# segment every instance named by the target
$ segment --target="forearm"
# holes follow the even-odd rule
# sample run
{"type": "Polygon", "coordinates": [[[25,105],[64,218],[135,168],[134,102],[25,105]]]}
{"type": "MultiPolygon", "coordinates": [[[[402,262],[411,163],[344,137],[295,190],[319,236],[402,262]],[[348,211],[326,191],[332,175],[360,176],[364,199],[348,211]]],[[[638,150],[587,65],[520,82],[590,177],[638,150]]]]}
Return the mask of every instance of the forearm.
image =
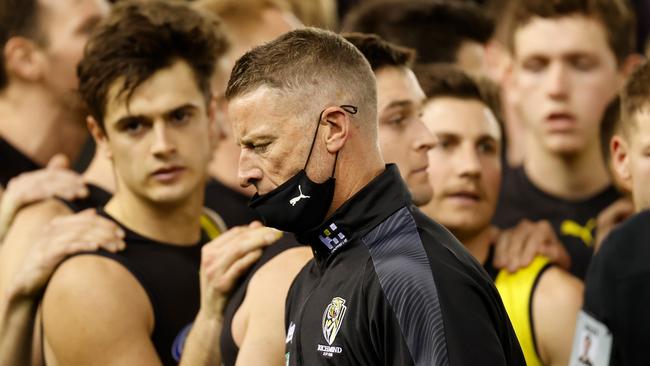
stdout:
{"type": "Polygon", "coordinates": [[[19,292],[8,290],[0,300],[0,366],[23,365],[27,365],[31,363],[32,338],[36,313],[38,307],[38,303],[33,297],[21,296],[17,293],[19,292]]]}
{"type": "Polygon", "coordinates": [[[210,314],[202,310],[197,316],[185,344],[182,354],[182,358],[179,366],[190,366],[199,365],[197,366],[219,365],[221,361],[220,348],[219,344],[222,325],[222,316],[217,314],[210,314]]]}

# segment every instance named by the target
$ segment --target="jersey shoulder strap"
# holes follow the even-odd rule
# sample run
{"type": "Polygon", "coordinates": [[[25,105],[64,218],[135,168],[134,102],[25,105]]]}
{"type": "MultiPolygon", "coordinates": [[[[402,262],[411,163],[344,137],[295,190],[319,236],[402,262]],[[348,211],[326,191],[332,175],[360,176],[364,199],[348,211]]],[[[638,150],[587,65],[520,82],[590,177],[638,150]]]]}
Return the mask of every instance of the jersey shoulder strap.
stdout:
{"type": "Polygon", "coordinates": [[[200,220],[201,228],[203,232],[207,235],[209,239],[214,239],[227,230],[227,228],[225,223],[219,214],[207,207],[203,207],[203,211],[200,220]]]}
{"type": "Polygon", "coordinates": [[[528,366],[542,366],[542,362],[537,349],[535,339],[534,328],[532,320],[532,296],[539,280],[543,272],[551,265],[548,259],[540,256],[537,256],[530,265],[511,274],[506,270],[501,270],[496,277],[495,284],[503,302],[516,334],[521,346],[526,362],[528,366]]]}

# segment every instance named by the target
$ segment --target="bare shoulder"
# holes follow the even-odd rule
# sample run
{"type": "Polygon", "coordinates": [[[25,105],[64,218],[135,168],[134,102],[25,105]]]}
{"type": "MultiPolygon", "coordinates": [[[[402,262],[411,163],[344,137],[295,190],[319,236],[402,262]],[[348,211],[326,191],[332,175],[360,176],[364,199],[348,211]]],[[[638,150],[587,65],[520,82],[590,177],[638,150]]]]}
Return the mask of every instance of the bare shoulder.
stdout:
{"type": "Polygon", "coordinates": [[[147,296],[144,290],[133,276],[126,268],[114,260],[96,255],[80,255],[71,258],[62,263],[52,276],[44,295],[43,306],[45,316],[57,318],[57,312],[72,314],[76,311],[81,316],[88,312],[92,313],[92,318],[101,318],[93,321],[102,321],[104,317],[131,317],[140,318],[147,313],[146,308],[150,307],[147,296]]]}
{"type": "Polygon", "coordinates": [[[249,288],[265,287],[271,284],[278,285],[278,281],[286,284],[287,289],[297,274],[313,256],[311,249],[307,246],[300,246],[283,251],[259,268],[253,276],[249,285],[249,288]]]}
{"type": "Polygon", "coordinates": [[[533,296],[533,319],[536,339],[540,355],[545,364],[552,365],[568,365],[577,315],[582,305],[584,285],[580,280],[562,269],[554,266],[546,270],[542,275],[533,296]]]}
{"type": "Polygon", "coordinates": [[[103,349],[106,344],[118,344],[125,338],[139,335],[148,339],[148,335],[153,326],[153,314],[146,294],[135,278],[120,264],[109,258],[89,254],[72,257],[61,264],[52,277],[45,292],[42,304],[43,327],[48,353],[56,355],[56,359],[64,363],[90,360],[94,357],[102,357],[99,350],[103,349]]]}
{"type": "Polygon", "coordinates": [[[583,294],[584,285],[580,280],[569,273],[558,267],[554,266],[549,268],[542,274],[535,292],[535,296],[545,299],[544,303],[555,304],[558,306],[564,306],[577,303],[581,303],[583,294]]]}

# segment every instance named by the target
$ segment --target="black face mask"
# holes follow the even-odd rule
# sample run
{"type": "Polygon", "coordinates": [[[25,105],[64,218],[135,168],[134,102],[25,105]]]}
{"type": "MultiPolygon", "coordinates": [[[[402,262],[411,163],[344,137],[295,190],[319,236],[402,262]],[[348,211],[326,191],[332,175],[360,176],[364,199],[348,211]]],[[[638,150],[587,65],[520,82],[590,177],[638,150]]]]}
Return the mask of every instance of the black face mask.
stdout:
{"type": "MultiPolygon", "coordinates": [[[[248,206],[255,210],[262,219],[265,225],[284,231],[296,233],[301,233],[317,226],[323,221],[331,205],[335,188],[335,181],[334,174],[338,156],[337,152],[331,175],[324,183],[315,183],[307,176],[306,169],[315,143],[323,112],[319,116],[317,127],[304,168],[284,183],[265,195],[254,194],[248,206]]],[[[343,105],[340,107],[351,114],[357,114],[357,108],[349,105],[343,105]]]]}

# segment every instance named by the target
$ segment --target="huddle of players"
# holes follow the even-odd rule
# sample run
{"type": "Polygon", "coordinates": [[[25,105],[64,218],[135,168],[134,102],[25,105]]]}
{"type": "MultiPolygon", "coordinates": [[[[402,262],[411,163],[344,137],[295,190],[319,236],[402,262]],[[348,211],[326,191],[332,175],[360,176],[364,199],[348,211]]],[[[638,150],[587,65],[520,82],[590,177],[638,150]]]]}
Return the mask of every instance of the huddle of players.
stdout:
{"type": "MultiPolygon", "coordinates": [[[[513,169],[503,164],[504,130],[493,113],[489,94],[473,78],[455,68],[423,65],[437,60],[416,59],[419,85],[412,73],[413,54],[372,36],[346,35],[368,60],[377,82],[377,138],[384,161],[396,163],[414,201],[424,213],[450,230],[493,278],[528,364],[566,364],[569,358],[573,327],[583,297],[580,280],[536,254],[543,253],[562,264],[562,254],[545,224],[524,224],[535,228],[499,232],[492,224],[508,227],[523,219],[547,219],[571,257],[569,268],[574,275],[584,276],[594,242],[594,222],[604,229],[615,219],[597,216],[619,198],[600,153],[598,128],[607,105],[623,85],[638,62],[633,54],[633,17],[622,3],[606,1],[569,2],[565,5],[532,0],[508,10],[513,20],[500,32],[513,63],[503,77],[504,92],[517,99],[505,113],[526,127],[522,167],[513,169]],[[494,269],[493,259],[514,258],[516,271],[494,269]],[[558,41],[549,48],[548,37],[558,41]]],[[[50,234],[24,241],[19,216],[3,247],[3,257],[17,237],[21,261],[8,266],[3,258],[3,289],[19,282],[19,299],[38,294],[51,275],[41,268],[20,267],[31,246],[51,247],[56,237],[75,243],[49,262],[51,267],[69,253],[101,247],[112,253],[127,246],[128,255],[85,255],[66,260],[53,276],[42,303],[45,358],[49,364],[72,364],[85,362],[135,364],[164,363],[199,364],[223,356],[213,349],[220,339],[221,311],[237,277],[263,253],[258,249],[275,241],[279,233],[255,224],[229,231],[199,249],[200,220],[206,174],[215,137],[211,125],[222,110],[208,96],[226,88],[210,75],[224,47],[218,39],[196,37],[208,33],[197,16],[186,12],[186,23],[174,19],[185,6],[152,4],[122,4],[93,37],[79,69],[80,90],[92,113],[88,123],[101,152],[110,158],[116,172],[117,192],[97,216],[88,212],[59,219],[48,227],[50,234]],[[179,36],[186,34],[188,47],[176,37],[151,53],[169,50],[169,59],[144,58],[139,70],[129,57],[128,38],[115,30],[161,41],[160,26],[179,36]],[[177,346],[177,330],[195,322],[176,355],[158,344],[177,346]],[[182,308],[157,308],[156,300],[164,297],[188,299],[182,308]],[[136,20],[150,24],[150,29],[129,29],[128,24],[136,20]],[[190,274],[201,265],[201,279],[190,274]],[[185,297],[179,288],[193,289],[185,297]],[[112,47],[126,54],[111,54],[112,47]],[[165,184],[179,179],[183,184],[165,184]]],[[[641,244],[637,253],[627,243],[644,241],[643,213],[629,221],[606,240],[588,275],[585,308],[614,331],[614,360],[627,364],[648,360],[647,356],[628,353],[635,339],[642,343],[640,322],[632,325],[621,316],[645,319],[642,306],[613,301],[611,291],[626,291],[616,298],[642,297],[644,267],[641,244]]],[[[622,92],[622,117],[612,137],[612,172],[632,196],[636,212],[649,206],[644,182],[646,151],[643,121],[646,112],[648,67],[643,65],[622,92]]],[[[242,183],[255,185],[259,194],[271,192],[295,172],[291,166],[323,166],[308,176],[316,181],[325,181],[340,157],[317,150],[314,156],[301,149],[281,155],[284,167],[269,159],[266,166],[240,171],[242,183]]],[[[377,33],[394,42],[424,50],[371,27],[369,19],[380,19],[369,5],[365,23],[362,10],[344,28],[377,33]]],[[[260,272],[280,273],[291,262],[298,271],[311,251],[301,247],[298,255],[273,259],[260,272]]],[[[236,347],[255,342],[256,312],[251,310],[248,326],[236,327],[236,313],[231,328],[236,347]]],[[[242,364],[282,360],[284,331],[270,337],[262,331],[260,337],[279,338],[281,346],[250,359],[239,359],[242,364]]],[[[275,285],[272,279],[252,278],[241,307],[255,307],[257,289],[275,285]]],[[[243,149],[263,156],[273,140],[261,138],[239,141],[243,149]]],[[[38,218],[22,218],[25,232],[62,214],[55,207],[38,218]]],[[[229,111],[235,137],[251,133],[240,125],[252,116],[229,111]]],[[[460,40],[456,55],[460,67],[474,42],[460,40]]],[[[523,362],[516,352],[502,351],[509,365],[523,362]]],[[[302,114],[303,104],[283,112],[290,118],[302,114]]],[[[35,313],[37,304],[32,301],[19,310],[35,313]]],[[[331,131],[326,150],[334,149],[336,134],[331,131]]],[[[280,110],[261,111],[277,119],[280,110]]],[[[406,345],[412,361],[417,364],[411,344],[406,345]]],[[[283,38],[306,37],[298,31],[283,38]]],[[[436,7],[430,3],[413,1],[414,5],[436,7]]],[[[376,12],[392,2],[378,2],[376,12]]],[[[273,56],[273,43],[263,55],[273,56]]],[[[316,32],[324,39],[336,36],[316,32]]],[[[456,326],[445,322],[449,333],[456,326]]],[[[246,167],[245,153],[239,163],[246,167]]]]}

